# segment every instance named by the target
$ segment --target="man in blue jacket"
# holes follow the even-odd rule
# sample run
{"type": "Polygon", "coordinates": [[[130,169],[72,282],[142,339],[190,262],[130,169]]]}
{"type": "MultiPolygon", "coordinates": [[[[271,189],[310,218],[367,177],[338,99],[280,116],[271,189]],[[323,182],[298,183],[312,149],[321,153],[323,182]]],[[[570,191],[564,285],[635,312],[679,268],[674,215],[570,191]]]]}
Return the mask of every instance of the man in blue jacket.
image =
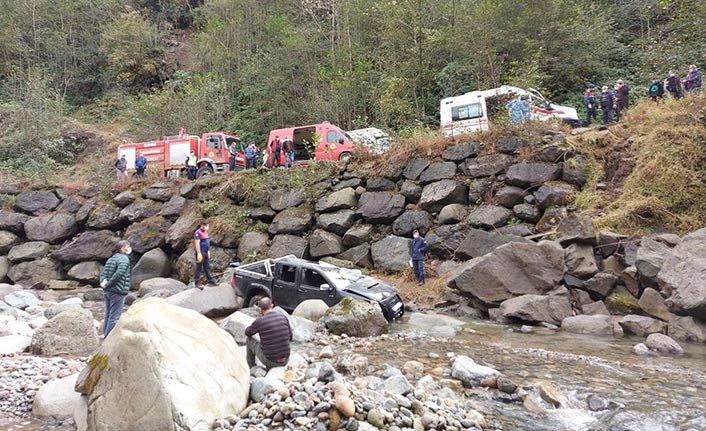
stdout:
{"type": "Polygon", "coordinates": [[[424,285],[425,281],[424,266],[424,257],[429,248],[425,239],[420,235],[418,230],[413,230],[413,237],[411,251],[411,257],[413,269],[417,280],[417,285],[424,285]]]}
{"type": "Polygon", "coordinates": [[[100,275],[100,285],[104,290],[105,314],[103,329],[104,337],[108,336],[120,317],[124,306],[126,296],[129,292],[131,285],[131,266],[129,256],[132,251],[130,243],[124,240],[117,243],[117,251],[106,263],[100,275]]]}

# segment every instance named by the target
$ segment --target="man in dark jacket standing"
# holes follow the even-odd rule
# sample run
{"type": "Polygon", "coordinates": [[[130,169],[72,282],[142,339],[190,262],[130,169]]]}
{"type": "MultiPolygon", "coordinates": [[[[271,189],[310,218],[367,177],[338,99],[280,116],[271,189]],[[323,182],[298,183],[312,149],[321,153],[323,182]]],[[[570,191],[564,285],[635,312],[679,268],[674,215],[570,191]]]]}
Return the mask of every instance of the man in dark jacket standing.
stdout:
{"type": "Polygon", "coordinates": [[[271,167],[281,167],[281,162],[282,142],[277,135],[274,140],[270,142],[270,153],[268,157],[271,167]]]}
{"type": "Polygon", "coordinates": [[[669,75],[665,80],[665,88],[674,98],[678,100],[682,97],[682,84],[680,78],[673,69],[669,71],[669,75]]]}
{"type": "Polygon", "coordinates": [[[602,86],[602,92],[599,99],[599,107],[602,111],[602,123],[606,125],[612,122],[612,111],[615,106],[615,100],[613,92],[609,90],[608,86],[602,86]]]}
{"type": "Polygon", "coordinates": [[[244,332],[247,337],[247,352],[246,359],[249,366],[252,367],[256,365],[255,358],[259,359],[268,370],[275,367],[281,367],[286,365],[289,359],[290,353],[290,343],[294,337],[287,317],[279,312],[274,311],[274,307],[270,298],[264,297],[258,301],[257,307],[262,317],[257,318],[244,332]],[[260,339],[259,343],[254,337],[255,334],[259,334],[260,339]]]}
{"type": "Polygon", "coordinates": [[[131,285],[131,266],[129,256],[132,251],[129,241],[118,241],[117,247],[118,251],[107,261],[100,275],[100,284],[104,291],[105,315],[103,329],[104,337],[107,337],[110,332],[114,327],[121,315],[124,305],[126,296],[129,292],[131,285]]]}
{"type": "Polygon", "coordinates": [[[662,99],[664,93],[664,89],[663,84],[658,77],[653,77],[652,82],[649,87],[648,95],[650,100],[656,102],[662,99]]]}
{"type": "Polygon", "coordinates": [[[586,119],[586,126],[590,126],[592,119],[595,120],[597,119],[596,99],[594,94],[595,84],[589,84],[587,89],[584,93],[584,104],[586,108],[587,112],[586,119]]]}
{"type": "Polygon", "coordinates": [[[620,121],[622,116],[623,111],[627,110],[629,103],[629,97],[630,87],[626,84],[620,79],[615,83],[617,84],[616,107],[616,111],[617,121],[620,121]]]}
{"type": "Polygon", "coordinates": [[[425,281],[424,264],[424,257],[429,248],[425,239],[420,235],[418,230],[413,230],[413,237],[411,251],[411,257],[413,269],[417,280],[417,285],[424,285],[425,281]]]}

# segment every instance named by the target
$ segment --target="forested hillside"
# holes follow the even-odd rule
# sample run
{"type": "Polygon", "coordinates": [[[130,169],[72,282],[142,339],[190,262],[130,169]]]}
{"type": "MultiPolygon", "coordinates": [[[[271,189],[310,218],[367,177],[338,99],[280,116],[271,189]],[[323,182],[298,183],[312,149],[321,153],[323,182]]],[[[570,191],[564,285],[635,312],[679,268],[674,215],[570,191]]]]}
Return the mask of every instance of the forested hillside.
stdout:
{"type": "Polygon", "coordinates": [[[520,2],[509,0],[114,0],[0,0],[3,12],[0,16],[0,158],[5,167],[21,168],[44,162],[71,164],[88,141],[76,137],[68,117],[113,132],[116,139],[150,139],[184,127],[190,131],[225,129],[262,142],[266,132],[274,127],[327,120],[349,129],[373,125],[395,131],[438,126],[438,99],[470,90],[506,84],[537,87],[552,99],[579,107],[582,89],[588,82],[609,83],[620,77],[633,86],[635,97],[644,94],[650,75],[664,76],[670,67],[684,74],[688,65],[706,57],[704,29],[706,9],[686,0],[532,0],[520,2]]]}

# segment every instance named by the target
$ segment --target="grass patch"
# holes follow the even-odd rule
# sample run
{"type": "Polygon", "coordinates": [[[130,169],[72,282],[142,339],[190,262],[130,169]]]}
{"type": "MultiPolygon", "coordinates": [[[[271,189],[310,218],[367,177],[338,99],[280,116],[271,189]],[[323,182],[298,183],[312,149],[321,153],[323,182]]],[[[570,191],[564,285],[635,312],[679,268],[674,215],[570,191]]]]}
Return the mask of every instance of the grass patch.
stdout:
{"type": "Polygon", "coordinates": [[[642,234],[655,231],[670,231],[683,234],[706,225],[706,153],[703,146],[706,141],[706,98],[701,95],[688,97],[678,101],[671,100],[658,104],[645,101],[638,103],[628,114],[624,122],[613,126],[607,131],[591,132],[571,138],[571,144],[581,153],[589,158],[590,170],[589,182],[582,192],[577,194],[575,204],[589,214],[596,216],[596,223],[598,227],[628,234],[642,234]],[[598,182],[605,185],[603,190],[599,189],[598,182]]]}
{"type": "Polygon", "coordinates": [[[420,306],[427,307],[432,307],[439,302],[445,289],[446,276],[436,276],[430,265],[425,266],[427,278],[424,286],[417,286],[415,277],[411,268],[407,268],[404,272],[396,274],[370,274],[396,287],[404,302],[413,302],[420,306]]]}

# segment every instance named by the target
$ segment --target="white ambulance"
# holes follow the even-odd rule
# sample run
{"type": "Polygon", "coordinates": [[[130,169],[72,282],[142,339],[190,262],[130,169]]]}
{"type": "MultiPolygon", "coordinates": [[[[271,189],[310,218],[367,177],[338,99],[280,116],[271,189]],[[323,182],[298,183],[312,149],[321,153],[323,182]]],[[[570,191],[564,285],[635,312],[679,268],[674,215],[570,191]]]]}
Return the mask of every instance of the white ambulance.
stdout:
{"type": "Polygon", "coordinates": [[[530,119],[547,121],[552,118],[558,118],[575,128],[581,125],[576,109],[551,103],[544,98],[539,91],[533,89],[525,90],[521,88],[509,86],[502,86],[494,89],[468,92],[462,95],[442,99],[440,105],[440,115],[441,129],[444,137],[451,137],[473,132],[488,130],[488,114],[486,100],[502,96],[528,96],[530,104],[530,119]]]}

